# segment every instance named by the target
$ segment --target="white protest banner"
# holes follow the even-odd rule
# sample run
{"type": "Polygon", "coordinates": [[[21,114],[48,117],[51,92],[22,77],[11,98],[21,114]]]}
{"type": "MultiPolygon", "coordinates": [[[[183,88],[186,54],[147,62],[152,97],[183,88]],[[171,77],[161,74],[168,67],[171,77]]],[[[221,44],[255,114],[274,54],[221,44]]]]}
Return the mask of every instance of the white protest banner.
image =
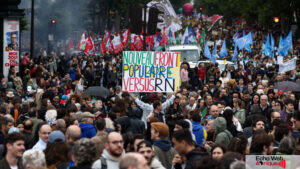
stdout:
{"type": "Polygon", "coordinates": [[[280,64],[278,65],[283,64],[283,56],[277,56],[277,64],[280,64]]]}
{"type": "Polygon", "coordinates": [[[160,52],[138,51],[123,51],[123,70],[122,87],[123,91],[136,92],[173,92],[179,88],[180,84],[180,52],[160,52]]]}
{"type": "Polygon", "coordinates": [[[4,19],[3,22],[4,31],[3,32],[3,73],[5,77],[7,77],[10,66],[15,66],[15,70],[18,71],[19,69],[19,35],[20,37],[19,30],[19,20],[17,19],[4,19]]]}
{"type": "Polygon", "coordinates": [[[280,74],[286,72],[296,69],[296,64],[297,58],[294,58],[284,63],[280,64],[279,65],[279,69],[278,73],[280,74]]]}

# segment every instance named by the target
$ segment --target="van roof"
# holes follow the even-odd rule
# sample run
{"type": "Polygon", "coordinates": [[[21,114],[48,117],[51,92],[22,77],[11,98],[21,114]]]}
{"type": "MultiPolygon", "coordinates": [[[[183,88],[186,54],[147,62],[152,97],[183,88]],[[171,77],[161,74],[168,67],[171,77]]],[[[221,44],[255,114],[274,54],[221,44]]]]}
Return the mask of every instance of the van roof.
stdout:
{"type": "Polygon", "coordinates": [[[173,46],[168,46],[167,48],[170,50],[187,50],[194,49],[199,50],[199,47],[196,45],[175,45],[173,46]]]}
{"type": "MultiPolygon", "coordinates": [[[[206,59],[208,60],[201,60],[197,63],[210,63],[210,60],[206,59]]],[[[219,59],[215,61],[220,64],[220,63],[223,64],[224,64],[224,60],[222,60],[219,59]]],[[[234,62],[228,61],[226,61],[226,64],[234,64],[234,62]]]]}

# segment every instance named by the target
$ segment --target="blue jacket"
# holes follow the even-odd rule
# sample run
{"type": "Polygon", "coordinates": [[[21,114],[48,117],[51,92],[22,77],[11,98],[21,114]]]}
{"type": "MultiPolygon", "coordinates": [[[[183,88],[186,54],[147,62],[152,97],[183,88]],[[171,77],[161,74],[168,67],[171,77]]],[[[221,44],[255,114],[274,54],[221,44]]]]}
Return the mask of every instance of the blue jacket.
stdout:
{"type": "Polygon", "coordinates": [[[196,138],[196,143],[201,146],[203,145],[203,139],[205,139],[203,129],[203,127],[200,123],[196,122],[192,122],[193,135],[194,134],[196,138]]]}
{"type": "Polygon", "coordinates": [[[95,136],[97,132],[94,126],[88,123],[80,123],[79,126],[81,130],[81,138],[91,138],[95,136]]]}

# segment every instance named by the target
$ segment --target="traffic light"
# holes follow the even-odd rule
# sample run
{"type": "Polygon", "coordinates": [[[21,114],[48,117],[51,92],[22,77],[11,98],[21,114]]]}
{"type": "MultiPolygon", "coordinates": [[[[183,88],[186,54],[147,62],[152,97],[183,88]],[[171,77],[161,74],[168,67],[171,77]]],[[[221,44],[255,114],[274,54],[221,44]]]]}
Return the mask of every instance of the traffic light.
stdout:
{"type": "Polygon", "coordinates": [[[56,19],[50,19],[49,26],[49,32],[50,34],[54,34],[56,31],[56,23],[57,25],[56,19]]]}
{"type": "Polygon", "coordinates": [[[279,23],[280,19],[278,17],[274,17],[273,19],[274,23],[279,23]]]}
{"type": "Polygon", "coordinates": [[[163,20],[159,19],[159,15],[164,13],[160,11],[156,8],[150,8],[149,11],[149,16],[147,28],[147,34],[150,35],[156,34],[157,31],[161,31],[158,29],[157,30],[157,25],[159,22],[163,22],[163,20]]]}
{"type": "Polygon", "coordinates": [[[53,18],[51,21],[51,24],[55,24],[56,22],[55,18],[54,20],[53,18]]]}
{"type": "Polygon", "coordinates": [[[129,20],[130,24],[130,29],[131,33],[138,34],[140,34],[142,31],[143,22],[142,21],[142,8],[140,7],[131,7],[130,9],[130,13],[129,17],[130,21],[129,20]]]}

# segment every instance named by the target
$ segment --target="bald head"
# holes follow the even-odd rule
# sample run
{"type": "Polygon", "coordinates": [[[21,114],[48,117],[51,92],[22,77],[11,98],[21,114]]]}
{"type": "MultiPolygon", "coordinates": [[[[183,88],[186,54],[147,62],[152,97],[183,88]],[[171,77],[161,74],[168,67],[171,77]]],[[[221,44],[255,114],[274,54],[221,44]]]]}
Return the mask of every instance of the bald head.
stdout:
{"type": "Polygon", "coordinates": [[[41,126],[39,132],[39,138],[43,140],[43,141],[47,143],[48,142],[48,138],[52,130],[50,126],[51,125],[45,124],[41,126]]]}
{"type": "Polygon", "coordinates": [[[218,117],[220,112],[219,111],[218,107],[216,105],[212,105],[210,108],[209,114],[211,115],[213,119],[217,118],[218,117]]]}
{"type": "Polygon", "coordinates": [[[141,154],[137,153],[128,153],[121,159],[123,160],[121,160],[119,165],[120,169],[136,169],[138,168],[149,169],[149,165],[148,167],[147,162],[146,160],[141,154]]]}
{"type": "Polygon", "coordinates": [[[122,135],[120,133],[116,132],[111,132],[109,133],[108,133],[107,137],[107,141],[110,142],[113,140],[118,139],[122,139],[122,135]]]}
{"type": "Polygon", "coordinates": [[[75,142],[80,139],[81,135],[81,129],[76,125],[72,125],[68,127],[66,133],[66,138],[67,142],[75,142]]]}

